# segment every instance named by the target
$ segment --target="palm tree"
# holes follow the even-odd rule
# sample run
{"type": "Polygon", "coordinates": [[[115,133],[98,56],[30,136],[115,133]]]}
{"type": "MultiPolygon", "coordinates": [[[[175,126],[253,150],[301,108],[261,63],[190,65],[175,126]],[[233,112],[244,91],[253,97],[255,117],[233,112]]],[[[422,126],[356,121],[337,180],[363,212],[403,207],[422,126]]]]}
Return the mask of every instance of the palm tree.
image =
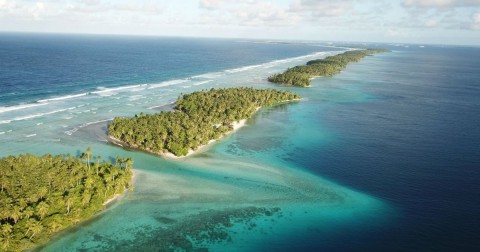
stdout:
{"type": "Polygon", "coordinates": [[[0,237],[0,243],[1,245],[0,247],[3,251],[16,250],[13,248],[14,244],[14,239],[13,235],[9,234],[8,235],[4,235],[0,237]]]}
{"type": "Polygon", "coordinates": [[[13,225],[12,227],[9,223],[1,225],[1,229],[0,230],[3,237],[4,235],[4,237],[11,234],[13,230],[13,225]]]}
{"type": "Polygon", "coordinates": [[[34,215],[34,211],[33,211],[32,207],[28,206],[30,207],[28,207],[22,212],[24,216],[25,219],[29,219],[30,217],[34,215]]]}
{"type": "Polygon", "coordinates": [[[122,158],[121,157],[117,155],[115,162],[115,164],[116,166],[121,167],[122,163],[122,158]]]}
{"type": "Polygon", "coordinates": [[[7,172],[11,171],[8,169],[0,169],[0,170],[2,173],[2,175],[0,179],[1,181],[1,192],[3,192],[5,188],[6,190],[8,187],[8,185],[9,181],[7,172]]]}
{"type": "Polygon", "coordinates": [[[113,168],[115,169],[112,169],[111,173],[112,177],[112,181],[114,185],[115,184],[115,180],[116,176],[120,173],[119,172],[117,168],[113,168]]]}
{"type": "Polygon", "coordinates": [[[18,206],[14,206],[10,213],[10,218],[14,221],[15,225],[22,216],[22,214],[19,207],[18,206]]]}
{"type": "Polygon", "coordinates": [[[72,196],[68,196],[68,198],[67,198],[65,203],[66,203],[67,210],[67,214],[69,214],[71,209],[71,205],[73,204],[73,198],[72,196]]]}
{"type": "Polygon", "coordinates": [[[42,232],[44,228],[42,224],[40,222],[36,221],[34,221],[32,225],[29,227],[29,231],[30,230],[32,234],[29,238],[30,240],[36,235],[42,232]]]}
{"type": "Polygon", "coordinates": [[[58,231],[62,226],[63,225],[58,222],[59,221],[53,220],[54,221],[50,222],[49,227],[50,233],[54,233],[58,231]]]}
{"type": "Polygon", "coordinates": [[[24,235],[27,236],[30,231],[31,233],[31,229],[35,224],[35,222],[39,222],[34,219],[28,219],[26,223],[25,222],[25,226],[27,229],[24,235]]]}
{"type": "Polygon", "coordinates": [[[41,200],[43,200],[48,193],[48,188],[44,186],[42,187],[38,190],[38,195],[41,200]]]}
{"type": "Polygon", "coordinates": [[[94,183],[95,182],[93,178],[89,176],[89,178],[88,176],[85,180],[85,188],[88,189],[92,188],[92,187],[94,183]]]}
{"type": "Polygon", "coordinates": [[[131,169],[133,165],[133,159],[129,157],[129,158],[126,159],[125,163],[127,171],[131,169]]]}
{"type": "Polygon", "coordinates": [[[87,163],[87,164],[90,171],[90,159],[92,152],[92,150],[89,146],[86,151],[87,163]]]}
{"type": "Polygon", "coordinates": [[[96,172],[96,173],[98,177],[99,169],[99,164],[100,166],[99,162],[103,159],[102,158],[100,155],[98,156],[97,157],[96,172]]]}
{"type": "Polygon", "coordinates": [[[87,190],[85,190],[82,197],[82,205],[84,206],[90,202],[91,198],[91,192],[87,190]]]}
{"type": "Polygon", "coordinates": [[[41,221],[48,213],[49,209],[49,205],[43,201],[39,203],[36,208],[36,209],[37,214],[40,218],[41,221]]]}

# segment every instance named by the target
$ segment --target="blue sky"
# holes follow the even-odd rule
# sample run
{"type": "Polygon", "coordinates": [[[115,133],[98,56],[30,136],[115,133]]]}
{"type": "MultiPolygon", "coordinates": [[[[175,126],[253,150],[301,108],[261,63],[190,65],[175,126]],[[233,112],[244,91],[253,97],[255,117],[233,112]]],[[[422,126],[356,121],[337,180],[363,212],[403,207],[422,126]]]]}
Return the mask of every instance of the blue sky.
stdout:
{"type": "Polygon", "coordinates": [[[0,31],[41,32],[146,35],[243,38],[305,40],[385,42],[413,43],[458,44],[480,45],[480,0],[309,0],[175,0],[169,1],[135,0],[0,0],[0,31]]]}

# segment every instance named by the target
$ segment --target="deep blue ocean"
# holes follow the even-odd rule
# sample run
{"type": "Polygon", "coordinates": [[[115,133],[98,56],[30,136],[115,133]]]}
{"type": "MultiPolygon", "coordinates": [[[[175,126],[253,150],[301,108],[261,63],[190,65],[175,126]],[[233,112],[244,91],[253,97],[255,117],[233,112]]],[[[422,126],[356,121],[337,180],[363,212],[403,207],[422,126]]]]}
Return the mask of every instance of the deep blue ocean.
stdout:
{"type": "MultiPolygon", "coordinates": [[[[22,105],[43,105],[37,101],[85,93],[80,99],[96,99],[91,92],[112,89],[125,86],[164,83],[173,80],[199,78],[206,81],[186,86],[164,84],[153,97],[141,97],[161,100],[159,106],[169,102],[180,93],[206,88],[244,85],[287,89],[301,94],[304,99],[299,103],[262,112],[251,121],[248,126],[195,159],[184,161],[165,161],[143,154],[134,154],[139,170],[164,172],[170,176],[171,171],[160,168],[167,165],[186,172],[193,163],[215,163],[215,157],[231,157],[263,164],[294,167],[382,202],[389,210],[352,216],[351,224],[323,218],[326,227],[317,229],[309,228],[291,235],[291,241],[283,237],[260,242],[255,251],[480,251],[480,47],[381,44],[368,46],[390,48],[392,52],[372,56],[350,65],[334,78],[316,78],[308,89],[277,87],[265,81],[267,75],[306,61],[296,57],[319,53],[345,50],[342,43],[278,43],[259,41],[180,38],[66,35],[14,34],[0,33],[0,112],[6,114],[0,127],[0,156],[30,151],[40,154],[48,140],[39,132],[51,130],[53,136],[57,129],[47,125],[62,125],[73,116],[73,126],[90,122],[90,116],[97,120],[110,119],[117,94],[99,99],[94,109],[77,112],[73,108],[36,112],[32,115],[12,120],[13,113],[22,112],[22,105]],[[211,73],[226,72],[241,76],[210,78],[211,73]],[[13,135],[20,126],[30,130],[13,135]],[[287,64],[263,69],[276,62],[287,64]],[[59,114],[72,110],[70,115],[59,114]]],[[[68,150],[76,140],[81,147],[92,145],[108,154],[119,150],[84,133],[75,137],[76,129],[46,148],[53,152],[68,150]]],[[[116,211],[132,209],[153,196],[151,187],[142,186],[139,179],[137,192],[99,220],[115,222],[116,211]]],[[[54,252],[56,247],[66,251],[85,249],[86,243],[71,248],[77,239],[86,239],[90,231],[84,233],[79,229],[45,250],[54,252]]],[[[152,105],[133,103],[139,100],[129,94],[130,110],[119,110],[123,116],[152,105]]],[[[80,100],[77,108],[92,107],[96,100],[80,100]]],[[[236,242],[221,249],[236,251],[236,242]]],[[[65,106],[53,102],[47,106],[65,106]]],[[[241,251],[252,249],[244,246],[241,251]]],[[[144,179],[144,184],[153,183],[144,179]]]]}
{"type": "Polygon", "coordinates": [[[287,44],[250,43],[246,41],[234,40],[173,38],[112,36],[17,34],[0,34],[0,80],[1,84],[0,106],[31,102],[54,96],[92,91],[99,87],[116,87],[131,84],[154,83],[174,79],[184,78],[210,72],[257,64],[285,58],[305,55],[313,52],[333,50],[325,47],[311,46],[294,46],[287,44]]]}

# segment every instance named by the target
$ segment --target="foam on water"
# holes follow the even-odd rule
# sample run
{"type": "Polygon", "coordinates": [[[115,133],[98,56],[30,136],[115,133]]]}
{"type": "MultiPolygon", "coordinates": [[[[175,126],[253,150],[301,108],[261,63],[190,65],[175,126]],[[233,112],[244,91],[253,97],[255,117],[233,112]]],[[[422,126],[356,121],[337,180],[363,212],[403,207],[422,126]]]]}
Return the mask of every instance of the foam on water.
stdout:
{"type": "Polygon", "coordinates": [[[41,104],[27,104],[14,106],[6,107],[0,107],[0,114],[2,113],[9,112],[13,111],[26,109],[35,107],[47,105],[49,103],[43,103],[41,104]]]}
{"type": "Polygon", "coordinates": [[[70,99],[85,96],[89,94],[90,93],[82,93],[80,94],[69,95],[58,97],[52,98],[40,100],[36,102],[42,103],[45,103],[51,101],[58,101],[70,99]]]}
{"type": "Polygon", "coordinates": [[[69,107],[71,108],[60,109],[43,113],[40,113],[34,114],[18,117],[16,117],[10,120],[11,121],[17,121],[28,120],[40,117],[43,117],[47,115],[50,115],[62,112],[69,110],[75,109],[75,107],[69,107]]]}
{"type": "Polygon", "coordinates": [[[130,86],[125,86],[113,88],[106,88],[102,87],[96,88],[100,90],[98,91],[94,91],[90,93],[94,94],[99,94],[101,95],[107,93],[116,93],[117,91],[132,90],[136,90],[134,89],[144,86],[142,85],[128,85],[130,86]]]}
{"type": "Polygon", "coordinates": [[[213,81],[214,80],[208,80],[206,81],[202,81],[193,83],[192,85],[195,86],[203,85],[209,83],[213,81]]]}
{"type": "Polygon", "coordinates": [[[148,85],[148,89],[154,89],[169,86],[176,85],[187,82],[189,80],[183,79],[178,79],[176,80],[172,80],[163,82],[156,84],[150,84],[148,85]]]}

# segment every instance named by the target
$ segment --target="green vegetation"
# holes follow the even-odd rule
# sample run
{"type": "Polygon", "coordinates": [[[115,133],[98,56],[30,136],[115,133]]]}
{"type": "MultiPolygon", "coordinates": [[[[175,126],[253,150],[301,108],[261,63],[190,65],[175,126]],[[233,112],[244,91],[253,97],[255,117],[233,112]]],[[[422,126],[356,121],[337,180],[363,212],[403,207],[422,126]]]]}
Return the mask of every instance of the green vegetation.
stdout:
{"type": "Polygon", "coordinates": [[[226,133],[232,130],[232,122],[250,118],[260,106],[269,106],[281,102],[299,99],[300,97],[292,92],[272,90],[258,90],[251,88],[230,88],[228,89],[212,89],[208,91],[201,91],[180,96],[176,103],[176,111],[153,114],[141,114],[132,118],[120,118],[116,117],[108,127],[108,132],[110,136],[129,146],[157,154],[161,154],[167,151],[177,156],[186,155],[190,149],[195,150],[200,146],[206,144],[211,140],[217,139],[226,133]]]}
{"type": "Polygon", "coordinates": [[[49,240],[50,235],[79,222],[91,216],[104,208],[104,202],[131,186],[132,168],[133,160],[118,158],[114,166],[109,162],[102,162],[102,157],[93,157],[89,147],[86,152],[82,154],[80,158],[76,158],[69,155],[63,155],[53,156],[49,154],[40,157],[29,154],[16,156],[10,156],[0,159],[0,251],[18,251],[30,249],[49,240]]]}
{"type": "Polygon", "coordinates": [[[268,81],[289,86],[296,86],[305,87],[310,86],[310,81],[312,77],[319,76],[332,76],[339,72],[351,62],[357,62],[364,57],[375,53],[386,52],[389,50],[383,49],[365,49],[361,50],[348,51],[341,54],[326,57],[325,59],[319,59],[310,61],[305,65],[292,67],[280,74],[275,74],[269,77],[268,81]]]}

